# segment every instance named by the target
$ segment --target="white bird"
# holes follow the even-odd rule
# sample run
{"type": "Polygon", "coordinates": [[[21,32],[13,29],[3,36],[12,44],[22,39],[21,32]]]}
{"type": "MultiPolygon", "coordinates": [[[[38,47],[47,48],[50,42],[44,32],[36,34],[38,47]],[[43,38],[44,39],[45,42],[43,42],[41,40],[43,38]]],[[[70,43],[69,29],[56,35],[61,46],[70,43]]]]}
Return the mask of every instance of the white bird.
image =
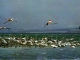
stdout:
{"type": "Polygon", "coordinates": [[[8,18],[10,19],[5,19],[7,20],[4,24],[8,23],[6,22],[12,22],[10,21],[18,22],[12,18],[8,18]]]}

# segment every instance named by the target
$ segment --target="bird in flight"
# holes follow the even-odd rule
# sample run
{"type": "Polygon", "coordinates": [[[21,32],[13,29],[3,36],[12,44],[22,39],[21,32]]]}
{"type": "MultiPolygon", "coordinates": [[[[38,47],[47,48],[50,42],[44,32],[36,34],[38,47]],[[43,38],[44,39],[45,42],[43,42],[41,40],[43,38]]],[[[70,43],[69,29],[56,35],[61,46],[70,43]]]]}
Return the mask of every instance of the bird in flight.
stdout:
{"type": "Polygon", "coordinates": [[[18,22],[12,18],[8,18],[10,19],[5,19],[7,20],[4,24],[8,23],[6,22],[12,22],[10,21],[18,22]]]}
{"type": "Polygon", "coordinates": [[[48,26],[50,24],[58,24],[56,23],[52,23],[52,20],[50,20],[43,26],[48,26]]]}
{"type": "Polygon", "coordinates": [[[0,27],[0,30],[5,29],[12,29],[10,28],[4,27],[0,27]]]}

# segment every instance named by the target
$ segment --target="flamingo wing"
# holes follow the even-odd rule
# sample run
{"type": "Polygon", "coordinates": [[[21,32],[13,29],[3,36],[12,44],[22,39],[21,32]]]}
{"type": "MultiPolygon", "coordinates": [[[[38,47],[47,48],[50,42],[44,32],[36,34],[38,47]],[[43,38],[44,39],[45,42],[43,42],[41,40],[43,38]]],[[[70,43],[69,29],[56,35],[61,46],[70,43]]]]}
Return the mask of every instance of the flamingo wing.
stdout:
{"type": "Polygon", "coordinates": [[[3,24],[5,24],[10,21],[7,21],[3,24]]]}

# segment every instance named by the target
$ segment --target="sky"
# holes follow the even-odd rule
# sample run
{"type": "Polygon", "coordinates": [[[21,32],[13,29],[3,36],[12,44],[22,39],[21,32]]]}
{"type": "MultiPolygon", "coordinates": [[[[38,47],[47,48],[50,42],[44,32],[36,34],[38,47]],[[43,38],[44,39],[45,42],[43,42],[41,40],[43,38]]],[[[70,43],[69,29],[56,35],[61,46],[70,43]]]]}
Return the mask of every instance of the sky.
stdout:
{"type": "Polygon", "coordinates": [[[80,0],[0,0],[0,26],[4,26],[9,27],[13,30],[12,31],[16,32],[30,30],[35,30],[33,29],[37,30],[35,29],[41,30],[41,29],[45,30],[46,28],[46,30],[53,29],[51,30],[55,29],[59,29],[72,28],[78,28],[80,25],[80,0]],[[52,23],[56,22],[58,24],[52,25],[48,25],[45,29],[44,26],[49,19],[50,21],[50,19],[54,22],[52,23]],[[5,24],[2,24],[7,20],[4,20],[8,18],[15,18],[13,19],[19,21],[17,22],[9,22],[5,24]]]}

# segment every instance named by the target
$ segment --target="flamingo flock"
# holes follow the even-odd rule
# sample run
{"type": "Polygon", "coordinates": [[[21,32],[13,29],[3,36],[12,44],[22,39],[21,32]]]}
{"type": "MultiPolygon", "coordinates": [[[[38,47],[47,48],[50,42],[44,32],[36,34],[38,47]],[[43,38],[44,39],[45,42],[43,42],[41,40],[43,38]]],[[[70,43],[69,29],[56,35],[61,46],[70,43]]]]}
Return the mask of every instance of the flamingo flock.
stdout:
{"type": "Polygon", "coordinates": [[[36,47],[34,48],[38,47],[42,48],[47,47],[56,48],[60,47],[64,47],[69,46],[73,48],[80,46],[80,44],[77,40],[76,42],[74,38],[71,38],[64,40],[66,41],[61,40],[57,40],[53,39],[49,40],[47,39],[49,38],[45,37],[39,40],[37,40],[34,38],[27,39],[27,37],[23,37],[21,38],[17,37],[13,36],[15,37],[11,36],[9,37],[3,37],[5,38],[1,37],[0,38],[0,47],[5,47],[3,48],[10,47],[16,47],[14,48],[19,47],[36,47]]]}

